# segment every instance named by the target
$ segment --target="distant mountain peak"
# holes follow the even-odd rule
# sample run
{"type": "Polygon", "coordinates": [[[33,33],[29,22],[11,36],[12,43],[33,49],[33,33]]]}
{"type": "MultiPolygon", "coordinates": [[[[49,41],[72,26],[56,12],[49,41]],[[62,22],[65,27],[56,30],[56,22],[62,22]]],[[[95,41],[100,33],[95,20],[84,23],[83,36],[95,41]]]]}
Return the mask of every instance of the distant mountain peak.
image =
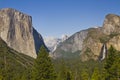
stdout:
{"type": "Polygon", "coordinates": [[[68,39],[68,35],[62,35],[61,38],[49,37],[45,37],[44,40],[46,45],[50,51],[50,52],[54,52],[59,44],[67,39],[68,39]]]}

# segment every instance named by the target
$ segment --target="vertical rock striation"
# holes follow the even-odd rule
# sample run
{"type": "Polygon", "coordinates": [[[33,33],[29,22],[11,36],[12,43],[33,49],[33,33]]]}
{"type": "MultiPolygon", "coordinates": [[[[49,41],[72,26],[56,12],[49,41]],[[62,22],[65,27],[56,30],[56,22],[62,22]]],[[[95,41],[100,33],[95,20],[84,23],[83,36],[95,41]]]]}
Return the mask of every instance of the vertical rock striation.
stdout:
{"type": "Polygon", "coordinates": [[[7,44],[7,45],[17,51],[27,55],[35,58],[37,56],[36,53],[38,49],[39,49],[41,45],[44,45],[43,39],[42,39],[41,35],[36,35],[40,33],[35,32],[34,34],[35,30],[32,26],[32,17],[28,15],[24,14],[23,13],[11,8],[4,8],[6,9],[1,9],[0,12],[0,36],[7,44]],[[34,36],[36,37],[39,36],[39,38],[35,39],[34,36]],[[36,47],[36,42],[38,43],[37,48],[36,47]],[[39,41],[41,42],[38,42],[39,41]]]}

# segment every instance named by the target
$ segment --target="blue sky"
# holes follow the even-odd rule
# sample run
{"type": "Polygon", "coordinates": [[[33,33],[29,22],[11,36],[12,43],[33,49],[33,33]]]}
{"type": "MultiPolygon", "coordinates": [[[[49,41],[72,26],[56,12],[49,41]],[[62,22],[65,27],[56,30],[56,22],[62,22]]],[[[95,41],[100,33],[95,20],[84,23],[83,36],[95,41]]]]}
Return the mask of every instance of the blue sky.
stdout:
{"type": "Polygon", "coordinates": [[[62,34],[66,34],[70,35],[81,30],[89,28],[89,27],[102,26],[105,16],[106,15],[110,13],[120,15],[120,0],[0,0],[0,8],[14,8],[22,12],[32,16],[33,21],[33,25],[37,30],[37,31],[41,33],[43,37],[51,36],[56,37],[61,37],[62,34]]]}

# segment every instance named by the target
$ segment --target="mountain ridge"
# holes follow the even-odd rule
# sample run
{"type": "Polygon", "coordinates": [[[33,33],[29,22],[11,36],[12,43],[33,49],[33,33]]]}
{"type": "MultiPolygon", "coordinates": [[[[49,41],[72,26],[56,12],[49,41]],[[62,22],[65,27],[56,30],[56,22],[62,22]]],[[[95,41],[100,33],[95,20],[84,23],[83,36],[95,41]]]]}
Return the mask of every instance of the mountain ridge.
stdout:
{"type": "Polygon", "coordinates": [[[106,15],[106,16],[102,27],[95,28],[91,28],[77,32],[71,36],[65,41],[59,45],[54,53],[53,52],[54,58],[67,58],[64,55],[68,54],[69,56],[70,54],[73,55],[77,52],[78,53],[80,58],[84,61],[91,59],[97,60],[100,54],[103,43],[104,44],[105,42],[108,48],[109,48],[111,44],[112,45],[118,50],[120,50],[120,44],[116,44],[120,42],[119,37],[120,39],[120,34],[119,36],[120,30],[120,16],[112,14],[110,14],[106,15]]]}

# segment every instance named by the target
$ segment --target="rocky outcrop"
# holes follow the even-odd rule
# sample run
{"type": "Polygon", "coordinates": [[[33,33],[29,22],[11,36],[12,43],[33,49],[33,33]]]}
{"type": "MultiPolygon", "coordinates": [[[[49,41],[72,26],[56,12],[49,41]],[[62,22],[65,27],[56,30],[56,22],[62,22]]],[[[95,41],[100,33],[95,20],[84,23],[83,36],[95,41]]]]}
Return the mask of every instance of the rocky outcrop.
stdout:
{"type": "Polygon", "coordinates": [[[81,59],[84,61],[91,59],[97,60],[100,54],[102,46],[104,45],[102,44],[106,44],[107,48],[108,48],[112,45],[114,47],[118,50],[120,50],[120,16],[112,14],[108,14],[105,18],[103,25],[103,27],[93,28],[92,28],[78,32],[73,35],[68,39],[59,46],[58,47],[54,53],[55,56],[53,57],[57,58],[64,57],[64,55],[73,53],[74,54],[75,52],[79,53],[81,59]]]}
{"type": "Polygon", "coordinates": [[[108,14],[105,19],[103,25],[103,33],[107,34],[108,35],[112,33],[120,33],[120,16],[112,14],[108,14]]]}
{"type": "Polygon", "coordinates": [[[8,8],[4,8],[6,9],[1,9],[0,12],[0,36],[8,45],[10,47],[19,52],[35,58],[37,56],[36,53],[42,44],[43,46],[44,44],[43,40],[40,34],[36,32],[36,31],[32,26],[32,17],[26,14],[22,14],[24,13],[18,11],[14,9],[8,8]]]}
{"type": "Polygon", "coordinates": [[[83,30],[83,31],[78,32],[74,34],[63,42],[59,44],[59,45],[55,51],[54,53],[53,53],[55,58],[64,56],[64,53],[68,52],[73,53],[77,51],[81,51],[83,46],[83,42],[87,36],[88,32],[87,30],[83,30]],[[60,53],[63,52],[63,54],[60,53]]]}

